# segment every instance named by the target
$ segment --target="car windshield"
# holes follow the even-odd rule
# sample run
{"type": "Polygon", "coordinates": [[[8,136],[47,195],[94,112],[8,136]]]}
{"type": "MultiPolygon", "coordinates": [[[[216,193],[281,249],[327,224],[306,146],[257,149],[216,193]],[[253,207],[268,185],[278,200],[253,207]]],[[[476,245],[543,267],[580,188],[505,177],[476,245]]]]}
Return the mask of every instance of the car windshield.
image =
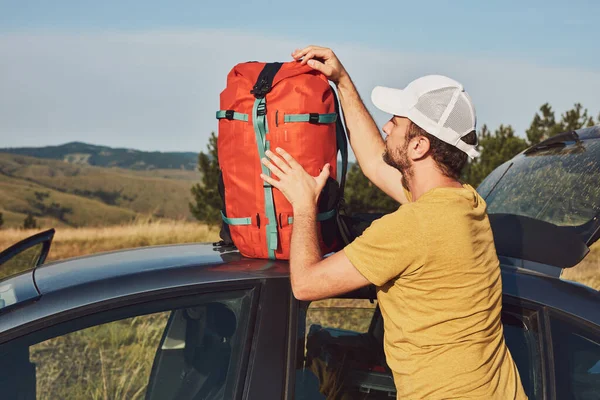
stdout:
{"type": "Polygon", "coordinates": [[[485,198],[489,214],[512,214],[524,216],[551,223],[558,226],[581,227],[593,220],[600,214],[600,139],[567,141],[534,148],[527,154],[503,165],[482,182],[477,190],[485,198]]]}

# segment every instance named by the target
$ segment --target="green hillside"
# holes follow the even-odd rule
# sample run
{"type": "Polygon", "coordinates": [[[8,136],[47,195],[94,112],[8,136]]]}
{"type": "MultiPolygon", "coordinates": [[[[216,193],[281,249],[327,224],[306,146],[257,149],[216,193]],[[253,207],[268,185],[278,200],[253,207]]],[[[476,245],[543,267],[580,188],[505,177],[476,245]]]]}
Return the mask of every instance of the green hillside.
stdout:
{"type": "Polygon", "coordinates": [[[138,171],[119,168],[107,168],[73,164],[62,161],[43,159],[4,153],[0,153],[0,210],[3,214],[4,227],[20,226],[28,213],[33,214],[41,226],[98,226],[118,224],[149,215],[174,219],[192,219],[188,206],[190,199],[190,187],[201,178],[198,172],[183,170],[165,170],[161,169],[138,171]]]}
{"type": "Polygon", "coordinates": [[[73,164],[106,167],[115,167],[138,170],[173,169],[181,169],[191,171],[196,169],[198,154],[193,152],[148,152],[131,149],[122,149],[77,142],[72,142],[61,145],[30,148],[0,148],[0,153],[5,153],[65,161],[73,164]]]}

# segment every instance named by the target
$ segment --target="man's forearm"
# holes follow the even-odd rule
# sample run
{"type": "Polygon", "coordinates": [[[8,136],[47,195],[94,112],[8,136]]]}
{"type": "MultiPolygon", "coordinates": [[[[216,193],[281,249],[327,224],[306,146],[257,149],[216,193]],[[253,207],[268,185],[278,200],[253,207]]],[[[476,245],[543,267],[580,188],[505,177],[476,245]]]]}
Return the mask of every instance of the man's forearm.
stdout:
{"type": "Polygon", "coordinates": [[[298,296],[309,281],[310,267],[321,261],[322,257],[318,239],[318,235],[316,213],[316,208],[312,209],[300,210],[294,210],[293,232],[291,236],[290,251],[290,276],[293,293],[298,296]]]}
{"type": "Polygon", "coordinates": [[[355,86],[347,74],[337,85],[340,101],[342,107],[349,140],[351,146],[359,164],[364,174],[369,177],[375,174],[374,167],[381,158],[385,145],[378,128],[375,122],[365,106],[355,86]]]}

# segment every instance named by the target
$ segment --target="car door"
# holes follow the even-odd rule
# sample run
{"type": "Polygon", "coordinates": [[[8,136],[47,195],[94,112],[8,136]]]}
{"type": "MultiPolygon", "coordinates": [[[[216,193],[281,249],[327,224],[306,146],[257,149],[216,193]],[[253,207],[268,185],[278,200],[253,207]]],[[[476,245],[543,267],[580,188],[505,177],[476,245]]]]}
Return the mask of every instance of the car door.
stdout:
{"type": "Polygon", "coordinates": [[[579,400],[598,399],[600,395],[600,327],[574,315],[549,308],[548,315],[553,358],[556,399],[574,399],[579,400]]]}
{"type": "Polygon", "coordinates": [[[50,249],[51,243],[53,239],[55,231],[54,229],[50,229],[31,236],[19,242],[0,252],[0,280],[7,278],[20,272],[32,269],[44,263],[50,249]]]}
{"type": "Polygon", "coordinates": [[[0,312],[5,312],[18,303],[23,303],[37,299],[40,294],[35,285],[33,278],[33,270],[40,265],[44,263],[49,252],[51,244],[55,232],[54,228],[31,236],[19,242],[0,252],[0,312]],[[17,276],[8,283],[5,279],[17,276]]]}
{"type": "Polygon", "coordinates": [[[2,398],[21,399],[86,399],[91,398],[118,399],[224,399],[241,398],[252,341],[260,285],[252,284],[213,286],[206,289],[198,288],[194,294],[179,295],[175,289],[169,297],[144,294],[144,299],[132,297],[111,308],[92,307],[86,315],[75,311],[70,319],[60,315],[46,317],[43,329],[36,329],[0,345],[0,391],[2,398]]]}
{"type": "Polygon", "coordinates": [[[296,335],[290,335],[293,311],[291,288],[287,277],[264,279],[257,294],[257,306],[251,310],[239,310],[238,315],[249,315],[251,320],[246,337],[245,348],[233,348],[231,336],[235,324],[234,307],[227,311],[220,305],[214,305],[210,308],[180,310],[170,315],[154,360],[151,376],[145,400],[169,399],[184,400],[188,399],[201,400],[241,399],[256,400],[282,398],[287,389],[285,380],[287,363],[292,353],[290,346],[296,335]],[[231,374],[233,356],[243,351],[245,360],[244,372],[233,389],[225,393],[215,390],[224,379],[231,374]],[[173,386],[178,388],[177,397],[172,397],[173,386]],[[204,332],[204,336],[197,334],[198,330],[204,332]],[[190,331],[189,326],[195,327],[190,331]]]}

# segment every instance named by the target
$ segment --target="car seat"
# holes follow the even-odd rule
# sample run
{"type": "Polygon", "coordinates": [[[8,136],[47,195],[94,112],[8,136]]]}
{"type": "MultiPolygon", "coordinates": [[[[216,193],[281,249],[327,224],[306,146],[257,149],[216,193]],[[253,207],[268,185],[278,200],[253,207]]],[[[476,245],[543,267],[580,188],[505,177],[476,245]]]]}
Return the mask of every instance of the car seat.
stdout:
{"type": "Polygon", "coordinates": [[[231,354],[231,338],[235,334],[237,323],[235,313],[222,303],[215,302],[204,305],[205,312],[197,313],[192,309],[186,310],[185,317],[187,321],[185,355],[186,364],[191,367],[186,372],[182,382],[174,398],[178,400],[201,400],[222,399],[225,383],[228,373],[231,354]]]}

